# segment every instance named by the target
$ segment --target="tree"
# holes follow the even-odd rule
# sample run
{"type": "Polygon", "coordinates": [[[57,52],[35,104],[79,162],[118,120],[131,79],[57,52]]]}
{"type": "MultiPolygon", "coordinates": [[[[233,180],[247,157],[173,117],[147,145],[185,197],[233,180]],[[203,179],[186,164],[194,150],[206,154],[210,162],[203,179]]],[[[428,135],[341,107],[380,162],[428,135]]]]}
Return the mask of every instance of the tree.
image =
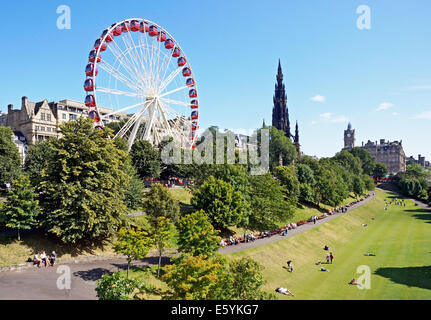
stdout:
{"type": "Polygon", "coordinates": [[[137,140],[132,146],[130,152],[132,162],[141,178],[155,177],[159,177],[161,172],[161,161],[159,151],[151,145],[151,143],[145,140],[137,140]]]}
{"type": "Polygon", "coordinates": [[[209,219],[204,211],[200,210],[186,215],[179,220],[177,228],[179,234],[177,242],[179,251],[196,256],[197,255],[211,256],[213,254],[218,250],[218,244],[220,240],[219,231],[215,230],[209,219]]]}
{"type": "Polygon", "coordinates": [[[229,264],[230,277],[224,278],[229,280],[229,284],[222,286],[231,290],[229,300],[258,300],[266,298],[267,294],[261,289],[265,282],[262,274],[263,270],[263,266],[249,257],[245,257],[241,259],[230,261],[229,264]]]}
{"type": "Polygon", "coordinates": [[[334,206],[339,205],[342,201],[348,197],[349,193],[349,187],[345,180],[346,178],[341,175],[343,168],[339,164],[335,162],[330,159],[326,159],[322,158],[319,162],[319,171],[317,175],[316,192],[316,196],[318,203],[321,202],[327,205],[334,206]]]}
{"type": "Polygon", "coordinates": [[[290,138],[286,136],[285,132],[276,128],[272,126],[270,129],[269,156],[270,154],[270,166],[271,170],[281,165],[288,165],[292,164],[297,157],[297,151],[290,138]]]}
{"type": "Polygon", "coordinates": [[[24,170],[29,177],[31,182],[33,186],[38,186],[42,180],[41,172],[50,164],[54,155],[54,152],[51,146],[51,142],[56,138],[52,138],[50,139],[37,142],[36,144],[29,147],[25,160],[24,165],[24,170]]]}
{"type": "Polygon", "coordinates": [[[154,239],[148,236],[146,232],[139,229],[131,229],[121,228],[118,233],[117,240],[114,245],[114,249],[116,253],[122,254],[127,257],[127,277],[128,279],[130,265],[132,261],[145,258],[148,254],[154,244],[154,239]]]}
{"type": "Polygon", "coordinates": [[[168,189],[160,184],[153,184],[149,192],[147,193],[143,202],[143,209],[146,213],[150,223],[154,226],[156,225],[158,217],[162,216],[167,218],[176,223],[180,210],[179,204],[172,196],[168,189]]]}
{"type": "Polygon", "coordinates": [[[299,188],[300,184],[297,175],[295,166],[291,165],[292,166],[279,166],[275,168],[274,172],[275,176],[279,179],[281,183],[285,188],[287,197],[293,204],[297,203],[300,192],[299,188]]]}
{"type": "Polygon", "coordinates": [[[386,165],[380,162],[376,162],[374,167],[373,172],[372,174],[374,178],[382,178],[386,176],[388,172],[386,165]]]}
{"type": "Polygon", "coordinates": [[[235,191],[231,184],[219,179],[216,179],[211,175],[198,189],[193,191],[193,196],[191,200],[191,203],[196,210],[205,210],[206,213],[215,227],[220,228],[226,228],[230,226],[235,226],[245,222],[247,218],[246,211],[247,205],[241,193],[235,191]]]}
{"type": "Polygon", "coordinates": [[[0,126],[0,182],[5,183],[11,183],[15,178],[19,176],[21,167],[21,160],[17,146],[12,142],[13,134],[13,128],[0,126]]]}
{"type": "Polygon", "coordinates": [[[95,289],[97,293],[97,297],[101,300],[130,300],[130,296],[135,290],[139,288],[141,284],[139,280],[135,279],[129,279],[117,272],[112,274],[104,274],[100,280],[99,280],[95,289]]]}
{"type": "Polygon", "coordinates": [[[171,220],[164,217],[158,217],[154,237],[154,242],[159,254],[158,267],[157,275],[159,278],[160,274],[161,260],[163,254],[165,250],[169,245],[174,237],[175,227],[170,221],[171,220]]]}
{"type": "Polygon", "coordinates": [[[355,175],[359,175],[362,174],[362,164],[360,158],[355,156],[347,150],[344,150],[338,153],[337,153],[333,159],[337,162],[350,173],[355,175]]]}
{"type": "Polygon", "coordinates": [[[286,192],[285,187],[281,185],[279,180],[274,179],[271,174],[268,173],[260,176],[250,176],[250,201],[251,207],[249,221],[247,227],[253,230],[265,230],[275,228],[279,222],[286,221],[289,217],[293,216],[294,208],[291,201],[286,201],[285,196],[286,192]]]}
{"type": "Polygon", "coordinates": [[[302,183],[304,184],[300,184],[300,189],[299,202],[304,203],[314,203],[315,201],[315,193],[313,187],[306,183],[302,183]]]}
{"type": "Polygon", "coordinates": [[[161,277],[172,291],[166,298],[168,299],[193,300],[208,300],[221,299],[223,291],[229,289],[223,287],[222,284],[226,283],[227,272],[225,266],[226,263],[224,258],[217,255],[213,257],[207,258],[202,256],[184,255],[174,260],[173,264],[163,267],[165,274],[161,277]]]}
{"type": "Polygon", "coordinates": [[[365,187],[366,190],[371,191],[375,190],[375,185],[374,181],[369,175],[365,174],[364,173],[361,177],[361,178],[364,183],[365,187]]]}
{"type": "Polygon", "coordinates": [[[127,154],[116,146],[115,140],[104,138],[110,135],[110,131],[106,129],[101,130],[93,128],[94,122],[90,119],[81,117],[74,121],[59,125],[63,138],[51,140],[50,145],[52,149],[52,156],[41,173],[41,180],[38,189],[40,193],[39,200],[43,209],[40,221],[46,230],[56,235],[65,243],[75,243],[79,241],[95,241],[105,239],[115,234],[125,218],[126,208],[124,201],[124,186],[129,185],[129,178],[123,169],[127,154]]]}
{"type": "Polygon", "coordinates": [[[36,217],[40,214],[40,209],[36,195],[28,177],[25,175],[21,174],[17,179],[13,181],[11,190],[7,193],[7,199],[1,211],[1,218],[5,223],[6,227],[17,230],[17,236],[18,240],[21,240],[20,234],[20,230],[25,230],[29,229],[37,223],[36,217]]]}
{"type": "Polygon", "coordinates": [[[309,165],[303,163],[299,163],[296,167],[297,169],[297,173],[298,181],[302,184],[307,184],[311,186],[314,186],[316,182],[315,176],[313,171],[309,165]]]}
{"type": "Polygon", "coordinates": [[[370,152],[369,152],[363,148],[357,147],[355,147],[351,149],[350,148],[349,152],[356,157],[358,157],[361,161],[363,172],[369,176],[372,176],[374,172],[374,168],[376,163],[375,159],[371,156],[370,152]]]}
{"type": "Polygon", "coordinates": [[[357,197],[361,196],[365,191],[365,184],[363,180],[358,176],[355,176],[353,179],[353,191],[356,196],[357,197]]]}

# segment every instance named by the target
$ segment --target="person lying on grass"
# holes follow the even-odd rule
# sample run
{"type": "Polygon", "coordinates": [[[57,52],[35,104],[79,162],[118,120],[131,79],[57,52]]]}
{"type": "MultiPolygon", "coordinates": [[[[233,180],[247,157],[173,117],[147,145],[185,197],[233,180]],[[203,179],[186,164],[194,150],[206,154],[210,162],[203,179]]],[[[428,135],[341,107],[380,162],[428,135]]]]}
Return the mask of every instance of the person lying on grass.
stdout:
{"type": "Polygon", "coordinates": [[[275,291],[282,294],[287,295],[295,296],[292,294],[294,293],[292,293],[286,288],[284,288],[280,287],[282,288],[277,288],[275,291]]]}
{"type": "Polygon", "coordinates": [[[351,285],[356,285],[360,287],[360,284],[357,283],[354,278],[348,283],[351,285]]]}
{"type": "Polygon", "coordinates": [[[321,271],[326,272],[330,272],[330,270],[326,269],[323,267],[321,267],[321,271]]]}
{"type": "Polygon", "coordinates": [[[375,254],[369,253],[365,253],[364,256],[377,256],[375,254]]]}

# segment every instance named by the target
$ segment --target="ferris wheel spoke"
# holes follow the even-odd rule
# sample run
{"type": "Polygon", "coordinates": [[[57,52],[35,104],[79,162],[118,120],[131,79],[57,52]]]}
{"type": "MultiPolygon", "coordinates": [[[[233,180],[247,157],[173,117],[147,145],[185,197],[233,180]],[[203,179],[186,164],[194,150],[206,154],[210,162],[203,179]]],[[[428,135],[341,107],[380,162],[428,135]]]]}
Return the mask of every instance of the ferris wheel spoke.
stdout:
{"type": "Polygon", "coordinates": [[[101,87],[97,87],[96,90],[98,92],[102,92],[111,94],[127,96],[137,98],[145,98],[145,95],[143,94],[139,94],[131,92],[128,92],[116,89],[105,88],[101,87]]]}
{"type": "Polygon", "coordinates": [[[172,54],[169,54],[169,58],[165,68],[164,70],[163,77],[161,79],[160,83],[158,83],[157,92],[160,92],[160,87],[162,83],[162,80],[165,79],[167,71],[168,71],[172,58],[172,54]]]}
{"type": "MultiPolygon", "coordinates": [[[[146,69],[143,62],[142,63],[141,57],[136,47],[136,45],[132,37],[131,32],[127,32],[127,33],[129,37],[131,46],[129,47],[133,48],[136,54],[137,55],[134,55],[130,54],[136,64],[138,70],[141,68],[144,74],[145,75],[146,75],[146,69]]],[[[142,79],[146,85],[147,86],[149,86],[149,83],[147,81],[146,77],[144,76],[143,75],[142,79]]]]}
{"type": "Polygon", "coordinates": [[[121,82],[127,86],[131,89],[135,91],[141,91],[141,89],[136,86],[134,82],[122,73],[117,69],[102,59],[100,64],[99,62],[99,65],[102,69],[121,82]]]}
{"type": "Polygon", "coordinates": [[[110,113],[105,115],[104,117],[108,117],[119,113],[122,112],[135,108],[141,105],[145,105],[145,102],[142,102],[135,104],[119,109],[114,111],[110,113]]]}
{"type": "Polygon", "coordinates": [[[170,99],[164,98],[163,98],[164,97],[160,98],[160,100],[166,103],[171,104],[181,105],[186,107],[190,107],[191,104],[186,102],[170,99]]]}
{"type": "Polygon", "coordinates": [[[144,103],[144,107],[136,113],[132,115],[126,123],[120,130],[117,134],[116,136],[118,136],[122,137],[126,135],[130,129],[135,123],[138,119],[142,118],[145,112],[152,101],[147,101],[144,103]]]}
{"type": "Polygon", "coordinates": [[[139,73],[136,69],[132,70],[133,66],[133,64],[124,53],[116,42],[114,38],[112,42],[114,44],[116,48],[115,48],[111,46],[107,46],[109,47],[112,53],[123,67],[136,82],[141,84],[142,87],[142,84],[140,78],[139,73]],[[124,62],[122,61],[123,59],[121,58],[124,58],[124,62]]]}
{"type": "Polygon", "coordinates": [[[158,88],[158,93],[161,93],[181,72],[181,68],[176,68],[175,70],[171,72],[168,76],[160,85],[159,90],[158,88]]]}
{"type": "Polygon", "coordinates": [[[164,93],[158,96],[160,98],[161,98],[170,94],[183,90],[189,88],[186,86],[182,86],[184,87],[180,87],[164,93]]]}

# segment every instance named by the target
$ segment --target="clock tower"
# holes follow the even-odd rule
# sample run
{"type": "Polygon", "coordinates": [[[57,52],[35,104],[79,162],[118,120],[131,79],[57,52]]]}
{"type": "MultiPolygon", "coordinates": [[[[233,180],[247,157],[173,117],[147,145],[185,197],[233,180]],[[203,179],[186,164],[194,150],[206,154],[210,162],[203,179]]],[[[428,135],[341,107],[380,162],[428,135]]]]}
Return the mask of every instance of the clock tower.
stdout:
{"type": "Polygon", "coordinates": [[[349,123],[347,128],[348,129],[344,131],[344,149],[351,149],[355,147],[355,132],[354,128],[352,131],[352,128],[351,123],[349,123]]]}

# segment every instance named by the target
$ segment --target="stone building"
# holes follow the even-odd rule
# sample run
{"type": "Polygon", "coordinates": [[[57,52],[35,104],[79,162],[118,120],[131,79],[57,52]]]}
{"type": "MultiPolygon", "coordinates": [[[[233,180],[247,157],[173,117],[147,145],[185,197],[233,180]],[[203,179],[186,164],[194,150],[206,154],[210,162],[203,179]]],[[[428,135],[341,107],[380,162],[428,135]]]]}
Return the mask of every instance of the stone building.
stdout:
{"type": "MultiPolygon", "coordinates": [[[[60,137],[57,127],[62,123],[74,120],[83,115],[88,116],[88,109],[83,103],[71,100],[62,100],[58,102],[48,102],[46,99],[39,102],[31,102],[24,95],[21,102],[21,108],[15,110],[12,104],[8,105],[8,109],[7,114],[0,115],[0,125],[8,126],[12,127],[15,131],[19,131],[25,138],[28,144],[32,145],[39,141],[45,140],[51,137],[60,137]]],[[[122,113],[109,116],[104,122],[106,124],[114,121],[118,121],[127,116],[127,114],[122,113]]],[[[98,107],[102,117],[108,115],[114,111],[108,108],[98,107]]]]}
{"type": "MultiPolygon", "coordinates": [[[[390,142],[380,138],[380,142],[377,141],[373,142],[369,140],[366,144],[362,143],[361,147],[368,151],[375,160],[382,163],[386,165],[389,174],[394,174],[406,171],[406,157],[402,145],[402,141],[396,141],[390,142]]],[[[355,147],[355,131],[349,122],[348,129],[344,131],[344,149],[346,150],[351,149],[355,147]]]]}

